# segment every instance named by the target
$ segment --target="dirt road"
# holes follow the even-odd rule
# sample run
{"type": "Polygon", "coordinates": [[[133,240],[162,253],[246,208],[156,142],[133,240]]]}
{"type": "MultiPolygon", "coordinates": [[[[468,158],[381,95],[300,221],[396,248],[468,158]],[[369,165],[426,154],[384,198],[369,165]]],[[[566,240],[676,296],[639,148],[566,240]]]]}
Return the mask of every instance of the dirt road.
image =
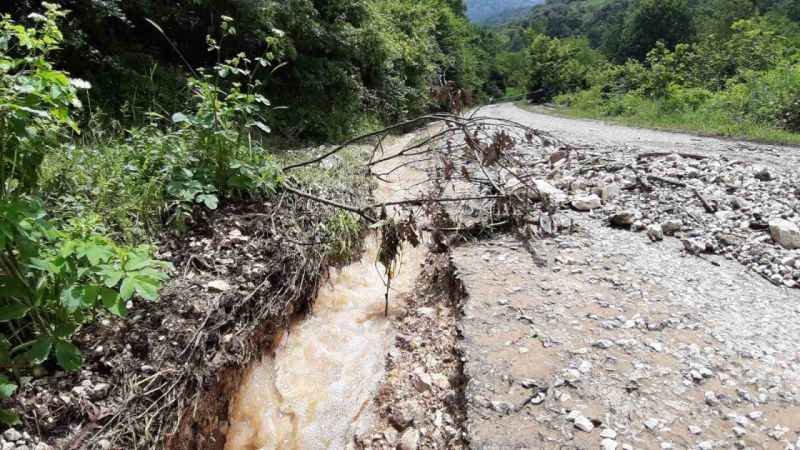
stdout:
{"type": "MultiPolygon", "coordinates": [[[[658,163],[673,178],[655,177],[686,189],[660,188],[650,193],[625,193],[590,212],[564,210],[563,216],[573,222],[573,232],[533,242],[527,250],[514,236],[500,236],[455,248],[452,259],[468,295],[461,324],[466,378],[467,438],[474,449],[800,449],[800,290],[790,288],[800,274],[800,251],[780,247],[754,222],[780,217],[796,223],[797,175],[800,168],[800,150],[616,126],[531,113],[507,104],[483,108],[480,114],[513,120],[549,132],[577,148],[593,147],[607,167],[643,152],[688,153],[692,159],[673,155],[658,163]],[[654,229],[652,242],[647,233],[610,228],[608,215],[623,208],[634,212],[648,226],[677,221],[677,227],[663,241],[654,229]],[[706,212],[691,188],[719,195],[706,212]]],[[[597,177],[624,182],[618,173],[595,170],[597,177]]]]}

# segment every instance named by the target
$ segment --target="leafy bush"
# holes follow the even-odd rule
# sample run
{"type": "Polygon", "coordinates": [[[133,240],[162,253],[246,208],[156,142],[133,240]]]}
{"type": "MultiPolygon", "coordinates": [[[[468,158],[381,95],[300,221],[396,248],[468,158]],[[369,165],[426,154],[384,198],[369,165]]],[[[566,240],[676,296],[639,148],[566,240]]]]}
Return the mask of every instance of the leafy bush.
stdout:
{"type": "Polygon", "coordinates": [[[786,106],[785,106],[781,112],[781,123],[783,128],[793,132],[800,132],[800,96],[798,96],[786,106]]]}
{"type": "Polygon", "coordinates": [[[529,76],[527,88],[535,100],[548,100],[559,94],[588,88],[588,72],[594,65],[599,63],[602,59],[598,53],[590,49],[587,40],[550,38],[539,34],[528,49],[529,66],[528,70],[529,76]]]}
{"type": "MultiPolygon", "coordinates": [[[[16,23],[7,15],[0,19],[0,133],[0,283],[0,367],[6,368],[11,374],[0,377],[0,397],[9,397],[17,387],[12,381],[14,375],[42,363],[52,355],[64,370],[77,370],[81,363],[80,351],[69,340],[82,324],[93,319],[100,308],[117,315],[125,315],[126,304],[135,294],[146,299],[155,300],[168,265],[151,259],[149,249],[120,246],[110,240],[93,215],[63,223],[49,220],[40,202],[34,198],[38,185],[40,167],[47,153],[59,150],[58,139],[78,130],[71,111],[81,106],[76,89],[88,87],[84,81],[69,78],[68,74],[54,69],[50,57],[64,39],[55,22],[66,14],[55,5],[43,2],[45,13],[31,15],[36,25],[29,28],[16,23]]],[[[10,424],[18,420],[13,412],[2,410],[0,420],[10,424]]]]}

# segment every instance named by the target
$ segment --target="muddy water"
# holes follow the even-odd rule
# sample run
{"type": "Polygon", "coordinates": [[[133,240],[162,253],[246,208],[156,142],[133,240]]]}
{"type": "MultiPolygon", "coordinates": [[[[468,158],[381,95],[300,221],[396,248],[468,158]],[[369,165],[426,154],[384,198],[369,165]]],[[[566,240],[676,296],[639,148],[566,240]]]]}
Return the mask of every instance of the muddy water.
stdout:
{"type": "MultiPolygon", "coordinates": [[[[361,260],[335,272],[320,290],[311,315],[290,327],[275,348],[274,355],[266,356],[258,363],[249,368],[238,393],[232,403],[226,450],[287,449],[344,449],[357,431],[368,428],[370,417],[369,406],[384,373],[384,358],[393,340],[393,331],[384,316],[385,270],[376,260],[379,242],[374,235],[367,239],[365,252],[361,260]]],[[[395,302],[411,289],[420,266],[424,261],[424,246],[403,248],[400,266],[392,283],[391,299],[395,302]]],[[[379,186],[375,196],[382,200],[402,199],[406,195],[397,184],[379,186]]],[[[406,185],[415,178],[414,174],[406,171],[397,174],[406,185]]]]}

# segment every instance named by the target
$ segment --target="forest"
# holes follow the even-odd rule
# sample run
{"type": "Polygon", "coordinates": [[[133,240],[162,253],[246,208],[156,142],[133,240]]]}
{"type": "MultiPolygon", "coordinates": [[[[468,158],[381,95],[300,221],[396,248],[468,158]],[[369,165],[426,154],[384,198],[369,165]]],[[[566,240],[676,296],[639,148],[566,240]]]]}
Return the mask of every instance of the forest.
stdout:
{"type": "Polygon", "coordinates": [[[800,75],[798,52],[800,48],[800,5],[795,1],[717,0],[709,2],[685,0],[651,0],[567,1],[551,0],[531,11],[526,17],[495,27],[497,51],[491,77],[497,90],[512,94],[526,92],[535,103],[552,102],[565,107],[570,114],[613,119],[628,123],[783,142],[797,142],[800,75]]]}

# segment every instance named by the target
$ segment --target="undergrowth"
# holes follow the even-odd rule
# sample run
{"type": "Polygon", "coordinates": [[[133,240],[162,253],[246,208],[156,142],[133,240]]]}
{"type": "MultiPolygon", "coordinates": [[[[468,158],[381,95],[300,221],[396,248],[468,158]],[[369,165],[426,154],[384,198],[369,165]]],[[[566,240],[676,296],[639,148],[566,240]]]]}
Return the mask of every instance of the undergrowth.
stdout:
{"type": "MultiPolygon", "coordinates": [[[[153,257],[154,244],[161,238],[185,233],[199,220],[225,202],[278,200],[285,177],[280,167],[295,156],[269,152],[265,143],[269,130],[265,118],[272,105],[261,93],[257,72],[274,70],[270,51],[253,59],[242,53],[223,59],[222,44],[237,34],[231,18],[222,17],[221,36],[207,39],[208,50],[217,55],[218,64],[206,69],[192,69],[186,88],[193,96],[186,108],[172,114],[137,112],[148,117],[145,126],[116,130],[100,113],[91,117],[81,135],[77,120],[83,108],[77,93],[92,86],[53,67],[52,56],[64,39],[56,23],[67,14],[56,5],[43,2],[45,13],[32,15],[33,26],[24,26],[4,15],[0,20],[0,211],[0,399],[11,398],[20,383],[53,370],[54,364],[69,372],[81,368],[81,351],[71,340],[81,327],[108,314],[124,317],[137,299],[156,300],[172,266],[153,257]]],[[[355,169],[364,149],[343,152],[337,163],[296,171],[292,181],[327,194],[335,193],[356,203],[351,184],[363,186],[367,179],[355,169]]],[[[316,233],[331,259],[349,259],[358,252],[363,225],[350,213],[338,213],[319,223],[316,233]]],[[[0,421],[10,424],[20,421],[13,411],[0,408],[0,421]]]]}

